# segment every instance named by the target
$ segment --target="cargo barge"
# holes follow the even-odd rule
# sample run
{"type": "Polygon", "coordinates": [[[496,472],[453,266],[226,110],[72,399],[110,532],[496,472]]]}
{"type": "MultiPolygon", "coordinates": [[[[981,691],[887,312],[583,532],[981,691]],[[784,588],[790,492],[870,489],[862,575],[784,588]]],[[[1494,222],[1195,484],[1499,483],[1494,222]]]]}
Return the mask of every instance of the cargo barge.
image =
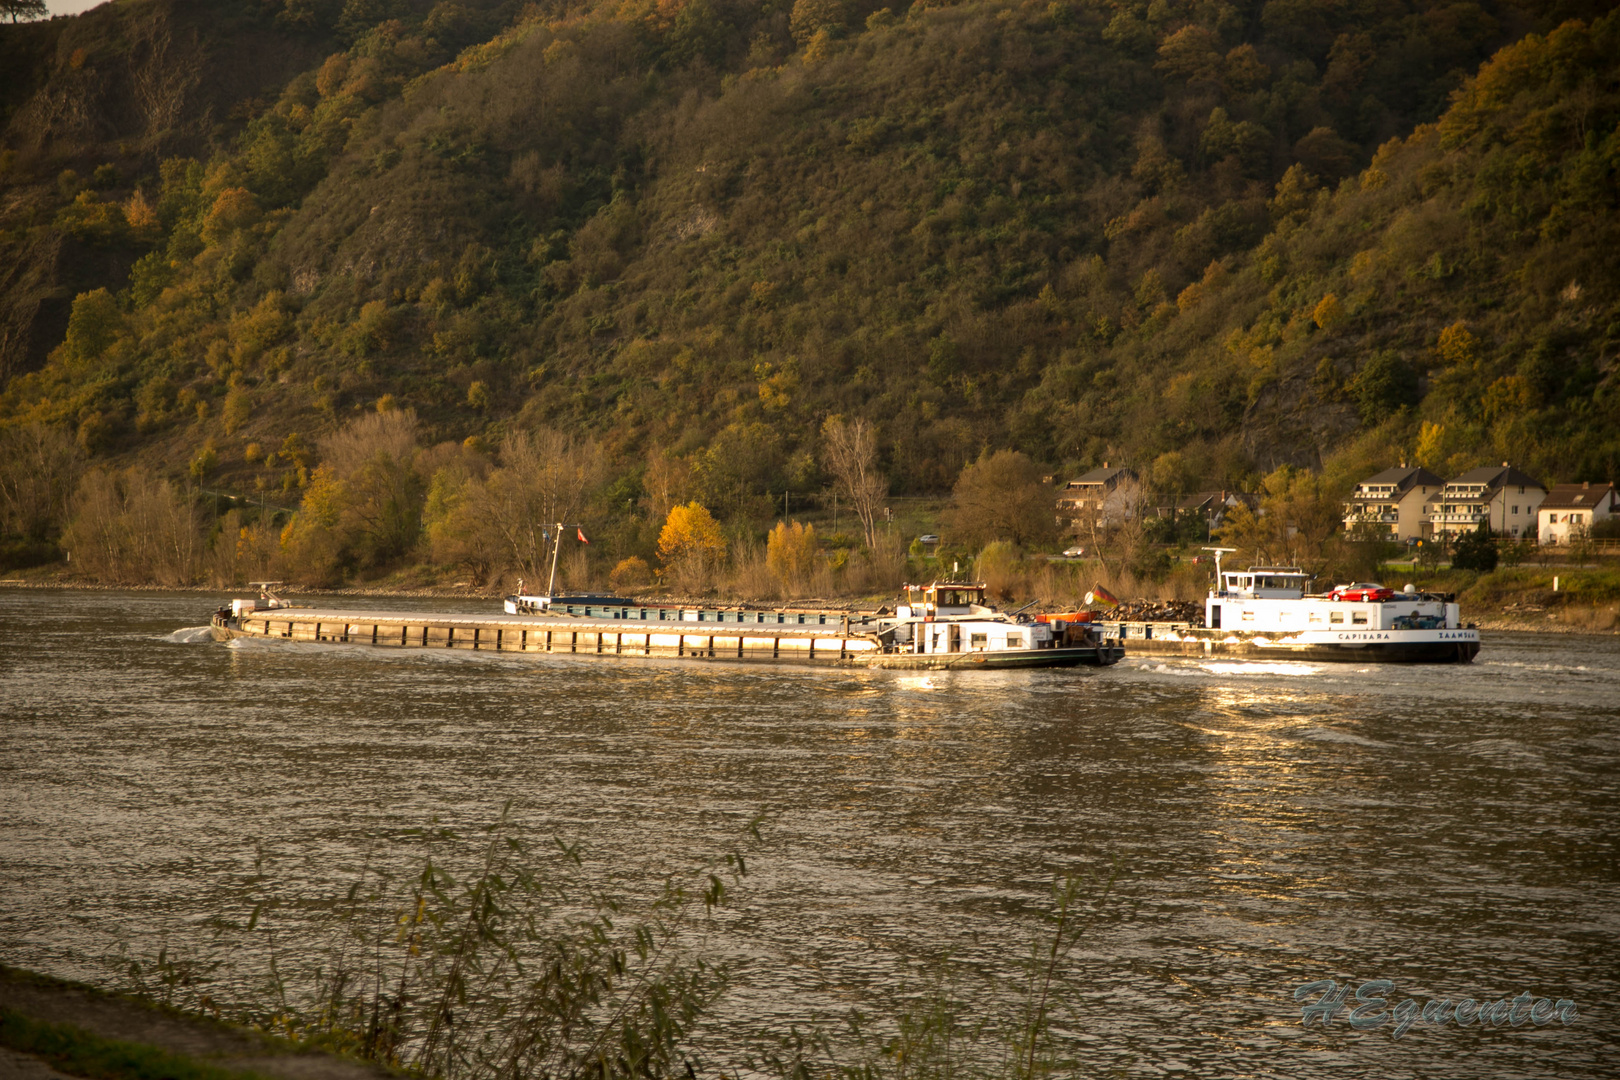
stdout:
{"type": "Polygon", "coordinates": [[[996,669],[1111,665],[1123,657],[1123,648],[1081,624],[1052,623],[1000,612],[984,604],[984,585],[976,583],[937,583],[908,589],[908,601],[893,613],[839,614],[733,609],[699,609],[596,597],[581,605],[543,605],[543,614],[466,615],[293,607],[267,593],[260,601],[237,601],[215,613],[210,626],[216,639],[246,638],[553,655],[669,658],[910,669],[996,669]]]}

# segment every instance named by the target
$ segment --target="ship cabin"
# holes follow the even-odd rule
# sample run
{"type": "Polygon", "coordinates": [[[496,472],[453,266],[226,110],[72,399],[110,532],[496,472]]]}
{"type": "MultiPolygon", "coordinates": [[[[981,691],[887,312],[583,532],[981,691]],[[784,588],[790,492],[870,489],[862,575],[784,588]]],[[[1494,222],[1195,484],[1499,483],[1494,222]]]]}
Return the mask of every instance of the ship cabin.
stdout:
{"type": "Polygon", "coordinates": [[[917,618],[931,620],[943,617],[988,614],[993,610],[984,604],[986,587],[983,583],[953,582],[936,582],[926,585],[905,585],[906,602],[898,607],[896,614],[900,619],[917,618]]]}
{"type": "Polygon", "coordinates": [[[1301,599],[1305,596],[1311,577],[1298,567],[1261,566],[1242,571],[1223,572],[1222,591],[1219,595],[1242,599],[1301,599]]]}
{"type": "Polygon", "coordinates": [[[978,653],[1051,648],[1055,644],[1051,626],[1029,620],[1020,621],[985,604],[985,584],[947,581],[905,588],[905,602],[899,605],[893,618],[878,621],[878,636],[886,641],[886,651],[920,654],[978,653]]]}

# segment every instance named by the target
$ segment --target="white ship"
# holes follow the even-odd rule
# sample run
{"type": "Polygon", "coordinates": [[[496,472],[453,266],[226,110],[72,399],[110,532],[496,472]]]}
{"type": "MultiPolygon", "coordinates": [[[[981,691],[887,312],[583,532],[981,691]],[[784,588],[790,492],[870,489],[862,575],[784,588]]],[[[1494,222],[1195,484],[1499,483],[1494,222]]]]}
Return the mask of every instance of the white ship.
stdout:
{"type": "Polygon", "coordinates": [[[1311,577],[1298,567],[1254,566],[1242,571],[1223,571],[1218,561],[1225,548],[1217,551],[1216,584],[1205,600],[1203,627],[1186,622],[1134,622],[1100,619],[1104,635],[1121,639],[1132,653],[1237,656],[1366,663],[1471,663],[1481,647],[1478,629],[1461,624],[1459,606],[1448,596],[1360,583],[1315,595],[1308,593],[1311,577]]]}

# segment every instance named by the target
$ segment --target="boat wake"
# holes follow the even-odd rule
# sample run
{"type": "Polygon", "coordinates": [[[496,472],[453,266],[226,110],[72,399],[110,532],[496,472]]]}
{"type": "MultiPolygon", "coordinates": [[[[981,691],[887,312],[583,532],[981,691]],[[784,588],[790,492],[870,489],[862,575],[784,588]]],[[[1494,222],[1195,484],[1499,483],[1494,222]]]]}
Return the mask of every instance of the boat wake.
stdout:
{"type": "Polygon", "coordinates": [[[182,628],[162,637],[162,641],[175,644],[194,644],[214,641],[211,628],[205,624],[204,626],[182,628]]]}

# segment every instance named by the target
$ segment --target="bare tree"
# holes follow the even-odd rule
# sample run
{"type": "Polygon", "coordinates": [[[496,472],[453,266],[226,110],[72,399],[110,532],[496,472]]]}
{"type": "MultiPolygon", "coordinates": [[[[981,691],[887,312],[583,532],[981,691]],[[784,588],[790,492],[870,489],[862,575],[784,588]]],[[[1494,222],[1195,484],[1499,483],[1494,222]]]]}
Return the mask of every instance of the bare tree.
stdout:
{"type": "Polygon", "coordinates": [[[551,429],[513,433],[503,441],[500,451],[501,464],[473,494],[471,510],[499,536],[518,572],[542,581],[548,567],[546,533],[558,523],[576,524],[607,472],[601,448],[592,440],[579,440],[551,429]]]}
{"type": "Polygon", "coordinates": [[[1129,568],[1138,559],[1146,542],[1150,497],[1142,485],[1136,482],[1124,482],[1111,494],[1108,504],[1111,511],[1106,519],[1102,535],[1093,535],[1093,551],[1102,560],[1104,567],[1115,572],[1129,568]]]}
{"type": "Polygon", "coordinates": [[[688,500],[692,485],[691,468],[686,459],[675,457],[663,451],[655,449],[649,454],[648,465],[642,484],[644,495],[642,502],[648,521],[660,526],[666,519],[671,508],[688,500]]]}
{"type": "Polygon", "coordinates": [[[859,418],[847,423],[841,416],[833,415],[823,426],[823,449],[827,467],[834,477],[838,489],[849,501],[861,523],[867,548],[876,550],[878,543],[876,522],[879,510],[889,491],[889,480],[877,470],[876,440],[873,429],[868,422],[859,418]]]}
{"type": "Polygon", "coordinates": [[[75,557],[74,567],[101,581],[189,584],[197,579],[203,542],[201,524],[190,494],[177,489],[171,482],[132,468],[119,475],[95,469],[84,476],[74,497],[75,515],[63,539],[75,557]]]}
{"type": "Polygon", "coordinates": [[[66,523],[69,503],[83,468],[84,456],[79,446],[63,429],[32,422],[20,427],[0,430],[0,533],[10,533],[34,541],[45,540],[50,532],[66,523]]]}
{"type": "Polygon", "coordinates": [[[167,17],[162,15],[138,25],[127,60],[134,99],[146,121],[147,135],[157,137],[175,127],[180,118],[187,94],[199,81],[203,58],[194,32],[180,45],[176,46],[167,17]]]}

